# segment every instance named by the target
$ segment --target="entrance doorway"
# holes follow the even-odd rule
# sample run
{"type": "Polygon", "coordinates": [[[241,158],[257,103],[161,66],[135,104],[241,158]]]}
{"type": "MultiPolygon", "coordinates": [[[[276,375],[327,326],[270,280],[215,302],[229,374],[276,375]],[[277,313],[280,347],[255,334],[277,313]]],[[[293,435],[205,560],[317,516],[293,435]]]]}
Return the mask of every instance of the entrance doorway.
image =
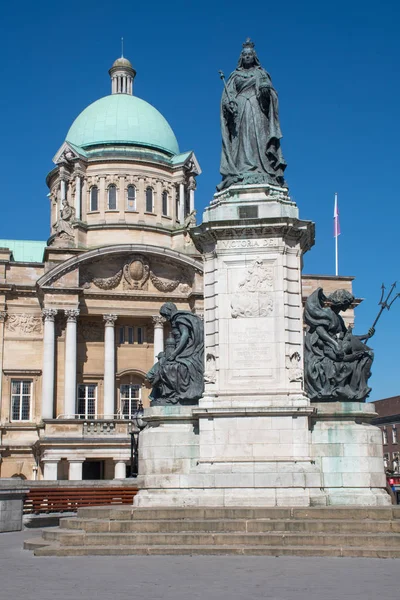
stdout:
{"type": "Polygon", "coordinates": [[[87,460],[83,463],[82,472],[82,480],[100,480],[104,479],[104,461],[98,460],[87,460]]]}

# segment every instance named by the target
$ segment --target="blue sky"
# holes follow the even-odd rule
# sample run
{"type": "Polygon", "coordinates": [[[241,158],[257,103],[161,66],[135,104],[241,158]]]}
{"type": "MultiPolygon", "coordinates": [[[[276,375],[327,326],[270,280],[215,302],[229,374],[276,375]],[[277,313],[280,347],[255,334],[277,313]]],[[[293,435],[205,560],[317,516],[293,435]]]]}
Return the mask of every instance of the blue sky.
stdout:
{"type": "MultiPolygon", "coordinates": [[[[199,214],[208,203],[219,180],[220,139],[219,110],[221,87],[218,70],[229,74],[235,67],[242,43],[248,35],[254,40],[263,66],[269,71],[279,94],[283,152],[288,165],[286,174],[292,196],[298,204],[301,217],[316,222],[316,246],[305,256],[305,273],[334,274],[333,207],[334,192],[338,191],[341,226],[340,247],[340,275],[355,275],[354,293],[365,300],[357,310],[356,333],[364,333],[374,321],[382,282],[389,284],[400,278],[398,242],[400,214],[398,181],[400,126],[399,109],[400,5],[397,1],[339,0],[332,2],[287,0],[281,3],[266,1],[241,2],[212,0],[139,3],[120,0],[104,3],[90,0],[61,3],[24,1],[4,4],[0,29],[1,77],[0,113],[2,186],[0,238],[47,239],[49,232],[49,213],[45,177],[72,121],[89,103],[110,92],[108,69],[120,53],[120,36],[125,38],[125,54],[137,70],[135,93],[157,107],[173,126],[182,151],[194,149],[204,173],[198,180],[197,203],[199,214]]],[[[399,359],[396,350],[400,318],[400,299],[387,314],[383,315],[372,344],[376,354],[372,376],[373,399],[400,394],[399,359]]]]}

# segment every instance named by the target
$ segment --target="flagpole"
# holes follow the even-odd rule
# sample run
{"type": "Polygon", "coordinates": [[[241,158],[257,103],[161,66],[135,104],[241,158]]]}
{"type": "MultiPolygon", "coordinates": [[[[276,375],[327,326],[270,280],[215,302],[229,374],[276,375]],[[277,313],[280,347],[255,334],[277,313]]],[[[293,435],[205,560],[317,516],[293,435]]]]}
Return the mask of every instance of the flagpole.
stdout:
{"type": "Polygon", "coordinates": [[[334,228],[335,238],[335,275],[338,276],[338,238],[339,234],[338,209],[338,195],[336,192],[335,195],[334,218],[334,224],[335,230],[334,228]]]}

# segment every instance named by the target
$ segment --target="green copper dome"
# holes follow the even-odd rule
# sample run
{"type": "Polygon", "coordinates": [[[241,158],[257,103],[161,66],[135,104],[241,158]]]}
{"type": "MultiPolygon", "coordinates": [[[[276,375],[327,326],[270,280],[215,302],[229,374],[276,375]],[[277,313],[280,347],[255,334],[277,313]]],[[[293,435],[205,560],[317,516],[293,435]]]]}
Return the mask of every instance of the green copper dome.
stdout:
{"type": "Polygon", "coordinates": [[[113,94],[99,99],[87,107],[75,120],[70,128],[65,140],[82,148],[104,144],[136,144],[142,146],[151,147],[163,150],[174,155],[179,154],[179,147],[173,131],[164,117],[151,105],[138,97],[126,94],[113,94]]]}

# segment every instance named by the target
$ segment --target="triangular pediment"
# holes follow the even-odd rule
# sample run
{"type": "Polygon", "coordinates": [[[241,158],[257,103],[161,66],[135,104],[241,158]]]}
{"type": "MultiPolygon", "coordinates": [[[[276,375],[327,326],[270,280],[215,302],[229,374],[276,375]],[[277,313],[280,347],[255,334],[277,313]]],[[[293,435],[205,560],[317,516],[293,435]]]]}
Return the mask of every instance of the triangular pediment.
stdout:
{"type": "Polygon", "coordinates": [[[56,164],[68,163],[75,160],[80,159],[85,159],[87,156],[86,152],[81,148],[69,142],[65,141],[60,148],[53,158],[53,162],[56,164]]]}
{"type": "Polygon", "coordinates": [[[196,176],[201,174],[201,169],[198,161],[193,151],[180,154],[173,157],[172,161],[174,166],[179,167],[183,167],[191,172],[196,176]]]}

